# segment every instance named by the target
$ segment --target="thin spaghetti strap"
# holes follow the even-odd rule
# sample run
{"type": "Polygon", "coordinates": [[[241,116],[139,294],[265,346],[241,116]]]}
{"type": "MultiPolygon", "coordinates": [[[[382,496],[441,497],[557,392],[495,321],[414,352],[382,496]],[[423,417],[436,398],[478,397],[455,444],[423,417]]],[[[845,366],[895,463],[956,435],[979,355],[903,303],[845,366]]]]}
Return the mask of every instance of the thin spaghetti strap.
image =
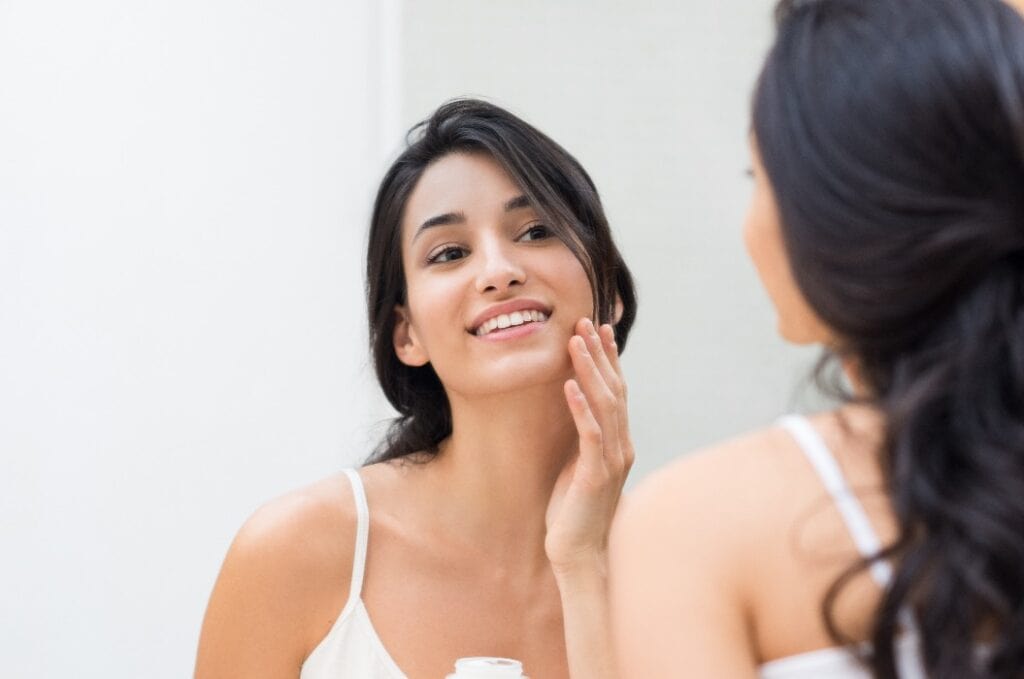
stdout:
{"type": "MultiPolygon", "coordinates": [[[[838,464],[822,438],[805,417],[797,415],[787,415],[777,422],[789,432],[810,462],[833,500],[844,521],[859,552],[864,558],[871,558],[880,553],[882,546],[861,505],[847,483],[838,464]]],[[[883,560],[873,560],[869,567],[872,577],[881,588],[887,589],[892,577],[892,568],[890,562],[883,560]]],[[[904,633],[911,638],[919,638],[919,630],[913,610],[905,605],[898,613],[898,619],[904,633]]],[[[902,668],[901,676],[924,677],[925,673],[919,656],[915,653],[902,668]]]]}
{"type": "Polygon", "coordinates": [[[360,598],[365,569],[368,542],[369,522],[369,516],[368,505],[362,481],[358,471],[353,469],[345,469],[344,471],[351,484],[357,512],[357,531],[349,597],[350,604],[360,598]]]}
{"type": "MultiPolygon", "coordinates": [[[[797,415],[789,415],[779,419],[779,424],[790,433],[811,463],[834,502],[860,554],[866,558],[875,557],[882,549],[881,543],[860,503],[848,485],[836,460],[818,433],[804,417],[797,415]]],[[[885,560],[873,560],[870,565],[870,571],[873,578],[883,589],[887,587],[892,577],[891,565],[885,560]]]]}

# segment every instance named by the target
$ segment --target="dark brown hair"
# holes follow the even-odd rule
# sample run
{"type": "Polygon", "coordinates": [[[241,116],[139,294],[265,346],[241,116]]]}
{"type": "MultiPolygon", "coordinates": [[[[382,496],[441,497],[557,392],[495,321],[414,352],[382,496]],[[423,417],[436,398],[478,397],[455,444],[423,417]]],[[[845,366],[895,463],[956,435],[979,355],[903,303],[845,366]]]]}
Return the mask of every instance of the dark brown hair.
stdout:
{"type": "Polygon", "coordinates": [[[897,539],[879,554],[855,564],[832,588],[823,606],[827,624],[837,641],[847,641],[833,621],[836,597],[849,578],[880,558],[892,558],[895,573],[874,615],[868,662],[875,678],[897,678],[895,645],[901,611],[913,611],[922,636],[921,653],[928,676],[937,679],[1018,678],[1024,676],[1024,20],[999,0],[783,0],[778,9],[778,36],[765,64],[754,98],[753,125],[763,163],[776,193],[785,245],[797,283],[813,309],[840,337],[839,352],[856,359],[873,403],[886,417],[886,437],[880,458],[899,531],[897,539]]]}
{"type": "Polygon", "coordinates": [[[370,346],[378,380],[390,403],[398,412],[381,444],[368,461],[377,462],[417,454],[433,456],[439,443],[451,434],[451,408],[441,382],[431,366],[411,367],[399,362],[393,347],[396,306],[406,302],[406,281],[402,264],[401,227],[406,203],[420,177],[433,162],[452,153],[484,153],[500,164],[522,191],[553,233],[567,245],[586,271],[594,297],[594,317],[599,323],[613,320],[617,296],[624,310],[614,330],[620,350],[624,347],[636,314],[636,297],[631,275],[615,245],[595,185],[580,164],[557,143],[513,114],[493,104],[473,99],[459,99],[447,103],[409,131],[406,149],[391,166],[379,186],[372,217],[368,244],[366,288],[370,346]]]}

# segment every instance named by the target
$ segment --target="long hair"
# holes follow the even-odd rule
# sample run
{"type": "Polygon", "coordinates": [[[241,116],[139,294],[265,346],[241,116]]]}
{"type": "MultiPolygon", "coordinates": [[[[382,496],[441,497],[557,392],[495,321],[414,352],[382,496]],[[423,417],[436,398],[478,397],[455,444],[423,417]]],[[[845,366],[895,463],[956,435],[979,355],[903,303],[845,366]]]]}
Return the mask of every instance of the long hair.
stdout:
{"type": "MultiPolygon", "coordinates": [[[[753,96],[753,132],[779,206],[784,241],[797,284],[813,309],[839,337],[835,354],[854,358],[870,393],[868,400],[884,413],[887,425],[881,458],[888,492],[898,524],[898,538],[875,558],[892,558],[895,574],[874,615],[869,663],[875,677],[897,677],[894,647],[900,609],[913,610],[923,638],[922,655],[928,674],[937,679],[1024,677],[1024,20],[999,0],[783,0],[777,8],[777,35],[753,96]]],[[[848,642],[834,622],[834,603],[840,589],[873,559],[856,563],[830,590],[822,609],[834,639],[848,642]]]]}
{"type": "Polygon", "coordinates": [[[614,243],[596,187],[581,165],[555,141],[504,109],[479,100],[461,99],[446,103],[408,132],[407,147],[390,167],[380,185],[372,215],[367,256],[366,287],[370,345],[377,377],[388,400],[398,412],[384,439],[368,461],[376,462],[414,455],[432,457],[440,443],[452,433],[450,405],[440,380],[430,364],[413,368],[398,361],[393,345],[396,306],[406,302],[406,281],[402,264],[401,229],[405,206],[420,177],[433,162],[451,153],[484,153],[498,162],[523,192],[554,234],[571,250],[586,271],[593,293],[594,315],[599,322],[610,322],[614,317],[616,298],[622,301],[623,312],[615,327],[616,343],[623,349],[636,314],[636,295],[630,273],[614,243]]]}

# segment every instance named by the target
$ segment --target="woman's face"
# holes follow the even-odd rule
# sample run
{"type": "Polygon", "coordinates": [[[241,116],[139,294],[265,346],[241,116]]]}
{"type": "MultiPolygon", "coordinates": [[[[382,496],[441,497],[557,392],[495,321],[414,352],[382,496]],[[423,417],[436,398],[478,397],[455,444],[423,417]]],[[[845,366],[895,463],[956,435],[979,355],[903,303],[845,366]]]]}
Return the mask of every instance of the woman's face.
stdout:
{"type": "Polygon", "coordinates": [[[423,173],[408,200],[402,220],[402,258],[407,285],[406,305],[398,307],[394,343],[398,358],[408,365],[431,364],[448,391],[468,395],[494,393],[566,379],[572,373],[566,345],[579,318],[592,315],[592,291],[583,267],[570,250],[549,229],[500,165],[485,154],[452,153],[432,163],[423,173]]]}
{"type": "Polygon", "coordinates": [[[831,342],[832,334],[811,308],[796,284],[784,245],[779,214],[774,192],[762,164],[755,140],[752,134],[750,140],[754,187],[744,227],[744,238],[747,249],[762,282],[776,310],[778,331],[785,340],[798,344],[825,343],[831,342]]]}

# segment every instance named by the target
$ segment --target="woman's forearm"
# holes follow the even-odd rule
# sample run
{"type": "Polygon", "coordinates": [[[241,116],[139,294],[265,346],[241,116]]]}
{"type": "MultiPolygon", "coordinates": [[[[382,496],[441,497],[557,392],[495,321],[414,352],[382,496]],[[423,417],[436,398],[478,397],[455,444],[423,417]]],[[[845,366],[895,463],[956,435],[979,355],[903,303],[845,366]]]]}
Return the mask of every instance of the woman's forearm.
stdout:
{"type": "Polygon", "coordinates": [[[556,572],[562,605],[566,648],[570,675],[571,679],[616,679],[618,675],[612,640],[606,558],[595,559],[593,563],[556,572]]]}

